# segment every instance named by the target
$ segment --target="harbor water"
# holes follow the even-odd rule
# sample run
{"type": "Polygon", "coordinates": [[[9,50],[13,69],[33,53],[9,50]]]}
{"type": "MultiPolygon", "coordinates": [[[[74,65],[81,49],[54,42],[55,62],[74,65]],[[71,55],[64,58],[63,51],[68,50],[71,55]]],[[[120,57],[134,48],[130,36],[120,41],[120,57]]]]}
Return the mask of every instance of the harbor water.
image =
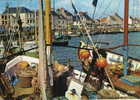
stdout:
{"type": "MultiPolygon", "coordinates": [[[[77,52],[78,50],[74,48],[62,47],[54,47],[54,52],[53,50],[55,58],[56,59],[61,63],[66,64],[69,60],[67,59],[70,59],[70,64],[76,68],[79,69],[81,69],[81,65],[78,60],[77,52]]],[[[119,45],[123,44],[123,33],[120,33],[116,34],[106,34],[92,35],[92,38],[94,42],[103,42],[103,44],[98,44],[99,47],[104,48],[109,48],[119,45]],[[110,43],[108,44],[104,44],[104,42],[106,43],[110,43]]],[[[135,58],[140,59],[140,46],[129,46],[128,51],[129,56],[135,58]]],[[[129,44],[140,44],[140,32],[132,32],[130,33],[129,34],[129,44]]],[[[80,40],[85,40],[86,36],[82,37],[72,37],[70,41],[69,39],[69,45],[72,46],[77,46],[78,48],[80,40]]],[[[122,48],[118,48],[114,50],[112,51],[115,51],[117,53],[123,54],[124,52],[123,48],[121,47],[122,48]]],[[[89,42],[90,44],[90,41],[89,42]]]]}

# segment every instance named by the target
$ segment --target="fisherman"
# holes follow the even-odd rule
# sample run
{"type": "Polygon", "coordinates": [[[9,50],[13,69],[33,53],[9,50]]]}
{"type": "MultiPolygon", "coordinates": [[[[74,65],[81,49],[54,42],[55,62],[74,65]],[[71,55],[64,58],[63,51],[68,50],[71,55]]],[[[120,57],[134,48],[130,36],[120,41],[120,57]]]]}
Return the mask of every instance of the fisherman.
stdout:
{"type": "Polygon", "coordinates": [[[56,72],[55,71],[54,84],[53,89],[54,97],[64,96],[66,91],[67,91],[67,86],[68,88],[67,83],[67,78],[72,75],[73,69],[73,67],[71,66],[67,67],[66,66],[65,70],[61,71],[63,70],[56,72]]]}
{"type": "MultiPolygon", "coordinates": [[[[97,65],[97,62],[99,58],[97,53],[93,48],[92,56],[93,54],[92,64],[91,62],[90,67],[88,73],[91,74],[99,79],[99,83],[98,86],[99,84],[98,89],[101,89],[102,85],[102,82],[105,78],[105,72],[104,67],[101,67],[97,65]]],[[[98,53],[104,58],[106,58],[106,54],[107,55],[105,51],[106,50],[100,49],[98,49],[98,53]]]]}

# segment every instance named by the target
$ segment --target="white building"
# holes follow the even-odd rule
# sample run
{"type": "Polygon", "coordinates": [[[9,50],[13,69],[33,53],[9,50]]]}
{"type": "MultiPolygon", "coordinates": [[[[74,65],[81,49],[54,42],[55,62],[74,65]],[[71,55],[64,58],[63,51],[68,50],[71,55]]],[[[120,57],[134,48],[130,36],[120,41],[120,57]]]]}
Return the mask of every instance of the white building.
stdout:
{"type": "Polygon", "coordinates": [[[7,7],[3,13],[1,14],[0,23],[1,24],[8,24],[13,25],[14,23],[14,25],[18,22],[16,21],[17,15],[19,15],[22,22],[22,25],[23,27],[34,26],[35,22],[35,16],[34,12],[27,8],[23,7],[17,7],[19,8],[13,7],[7,7]]]}

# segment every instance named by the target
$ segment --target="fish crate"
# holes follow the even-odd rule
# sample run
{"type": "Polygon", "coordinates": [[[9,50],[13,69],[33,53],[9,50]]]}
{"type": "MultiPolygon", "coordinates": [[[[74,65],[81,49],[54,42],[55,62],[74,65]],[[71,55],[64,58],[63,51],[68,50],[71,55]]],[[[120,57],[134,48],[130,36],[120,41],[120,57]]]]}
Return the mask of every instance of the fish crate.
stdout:
{"type": "Polygon", "coordinates": [[[121,80],[125,83],[131,86],[140,85],[140,77],[132,75],[126,75],[128,76],[121,77],[121,80]]]}

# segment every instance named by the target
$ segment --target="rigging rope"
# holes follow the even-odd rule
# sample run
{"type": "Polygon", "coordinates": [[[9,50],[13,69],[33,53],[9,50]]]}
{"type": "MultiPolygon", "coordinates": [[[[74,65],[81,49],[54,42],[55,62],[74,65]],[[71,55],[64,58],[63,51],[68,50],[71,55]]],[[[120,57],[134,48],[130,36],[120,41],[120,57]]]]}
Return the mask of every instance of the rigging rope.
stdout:
{"type": "MultiPolygon", "coordinates": [[[[100,36],[99,37],[97,40],[97,42],[102,42],[104,40],[105,36],[104,34],[106,33],[102,32],[104,33],[100,36]],[[100,41],[99,39],[100,37],[100,41]]],[[[108,8],[109,9],[111,7],[112,1],[113,0],[111,0],[108,5],[104,10],[101,15],[104,15],[108,8]]],[[[100,49],[101,45],[101,44],[99,44],[98,46],[100,49]]],[[[121,3],[118,3],[118,7],[119,5],[121,3]]],[[[103,30],[105,29],[104,27],[103,30]]],[[[101,25],[101,24],[100,23],[100,25],[101,25]]],[[[97,44],[96,43],[96,45],[97,45],[97,44]]]]}
{"type": "MultiPolygon", "coordinates": [[[[20,51],[6,57],[0,58],[0,59],[4,59],[14,56],[24,53],[30,51],[34,49],[37,49],[39,47],[37,46],[26,50],[20,51]]],[[[57,47],[55,46],[60,47],[64,47],[77,49],[81,49],[90,50],[94,50],[91,48],[83,48],[75,46],[65,46],[61,45],[63,46],[59,45],[60,46],[56,45],[46,44],[46,46],[53,46],[57,47]]],[[[109,48],[101,48],[103,49],[107,51],[108,51],[119,48],[125,46],[123,44],[121,45],[119,45],[115,47],[109,48]]],[[[140,46],[140,44],[128,44],[128,46],[140,46]]],[[[132,58],[131,56],[130,58],[132,58]]],[[[133,59],[134,59],[134,58],[133,57],[133,59]]]]}
{"type": "MultiPolygon", "coordinates": [[[[101,56],[98,51],[98,50],[95,45],[91,37],[89,32],[88,32],[86,23],[83,22],[85,21],[83,21],[81,16],[79,15],[81,14],[76,15],[78,16],[81,23],[84,27],[83,27],[86,32],[85,32],[87,35],[89,39],[92,44],[93,48],[97,54],[99,58],[100,56],[101,58],[101,56]]],[[[75,12],[76,14],[77,12],[77,11],[72,1],[73,0],[71,0],[72,6],[75,12]]],[[[82,34],[83,34],[83,33],[82,32],[82,34]]]]}
{"type": "Polygon", "coordinates": [[[112,3],[112,0],[110,0],[110,1],[106,7],[105,9],[104,7],[103,13],[102,11],[101,16],[98,17],[101,18],[103,14],[104,16],[106,11],[112,3]]]}

